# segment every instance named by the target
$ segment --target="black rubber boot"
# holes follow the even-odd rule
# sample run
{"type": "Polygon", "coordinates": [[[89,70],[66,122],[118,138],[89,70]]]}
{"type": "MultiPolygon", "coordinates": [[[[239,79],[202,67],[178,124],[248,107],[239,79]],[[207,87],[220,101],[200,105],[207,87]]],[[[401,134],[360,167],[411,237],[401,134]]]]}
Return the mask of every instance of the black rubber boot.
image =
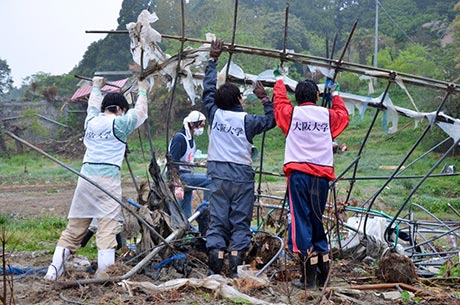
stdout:
{"type": "Polygon", "coordinates": [[[301,254],[301,262],[300,266],[301,274],[301,279],[292,281],[292,285],[298,288],[303,289],[316,289],[316,281],[318,262],[318,256],[314,255],[307,258],[301,254]]]}
{"type": "Polygon", "coordinates": [[[208,253],[208,263],[209,265],[208,276],[210,275],[217,274],[221,274],[224,262],[224,256],[225,252],[221,250],[217,249],[210,249],[208,253]]]}
{"type": "Polygon", "coordinates": [[[235,251],[231,251],[231,252],[228,259],[229,259],[229,263],[230,275],[232,278],[238,278],[238,266],[242,264],[244,259],[244,255],[246,251],[239,251],[233,250],[235,251]]]}
{"type": "Polygon", "coordinates": [[[90,230],[87,230],[87,231],[81,242],[81,247],[85,247],[91,238],[94,234],[94,232],[90,230]]]}
{"type": "Polygon", "coordinates": [[[330,265],[330,260],[328,251],[323,253],[318,254],[318,264],[317,283],[318,287],[324,287],[326,281],[329,273],[330,265]]]}

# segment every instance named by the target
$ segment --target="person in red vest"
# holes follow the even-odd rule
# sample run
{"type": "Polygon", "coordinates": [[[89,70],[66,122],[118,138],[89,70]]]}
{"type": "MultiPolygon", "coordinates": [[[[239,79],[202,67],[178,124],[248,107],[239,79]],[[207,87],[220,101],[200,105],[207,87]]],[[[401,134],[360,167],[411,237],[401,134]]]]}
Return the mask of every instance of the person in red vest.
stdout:
{"type": "Polygon", "coordinates": [[[284,163],[283,170],[287,178],[288,200],[289,204],[288,225],[288,248],[301,257],[301,279],[292,283],[297,288],[308,289],[324,286],[329,270],[328,241],[323,227],[322,218],[327,200],[330,181],[335,179],[333,163],[333,140],[348,126],[349,118],[347,110],[342,99],[336,91],[332,93],[332,106],[329,110],[316,104],[320,94],[317,84],[311,80],[299,81],[295,89],[295,98],[297,105],[293,106],[288,98],[281,69],[277,68],[274,72],[276,79],[273,93],[274,111],[276,123],[286,137],[284,163]]]}

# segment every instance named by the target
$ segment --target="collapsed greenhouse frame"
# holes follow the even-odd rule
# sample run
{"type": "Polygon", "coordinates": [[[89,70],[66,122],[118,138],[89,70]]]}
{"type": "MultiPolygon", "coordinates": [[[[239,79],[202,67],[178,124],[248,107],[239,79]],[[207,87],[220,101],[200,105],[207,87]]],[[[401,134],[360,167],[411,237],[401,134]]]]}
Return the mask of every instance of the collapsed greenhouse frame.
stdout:
{"type": "MultiPolygon", "coordinates": [[[[348,234],[348,241],[357,236],[364,239],[368,238],[368,223],[373,218],[384,218],[386,227],[382,235],[389,249],[396,250],[398,245],[399,232],[408,230],[408,241],[400,251],[413,259],[414,264],[423,272],[431,265],[437,266],[459,254],[459,250],[440,251],[433,245],[433,241],[451,236],[459,237],[460,223],[441,220],[421,206],[411,202],[411,198],[428,178],[437,178],[460,175],[458,173],[432,174],[459,143],[460,139],[455,131],[448,137],[453,139],[453,143],[449,148],[426,174],[418,176],[405,176],[400,174],[409,166],[404,166],[433,126],[439,123],[453,125],[455,129],[460,124],[460,120],[443,115],[442,110],[450,96],[460,92],[459,84],[347,62],[343,60],[357,24],[354,24],[339,59],[327,58],[302,54],[289,51],[286,44],[288,35],[289,15],[289,1],[286,1],[284,32],[284,48],[280,51],[236,44],[238,0],[235,0],[234,21],[232,28],[232,40],[224,45],[224,51],[229,53],[226,75],[227,80],[242,84],[248,84],[253,80],[246,78],[239,78],[231,75],[230,70],[233,54],[246,54],[279,59],[281,65],[288,62],[325,68],[333,72],[333,79],[339,72],[348,72],[380,79],[387,80],[386,87],[378,102],[370,105],[376,110],[373,119],[355,159],[330,185],[330,208],[333,212],[330,216],[325,215],[324,219],[328,225],[329,238],[336,241],[336,245],[342,255],[347,240],[342,236],[348,234]],[[388,110],[389,106],[385,102],[390,87],[398,83],[408,84],[444,91],[445,95],[435,111],[429,114],[422,114],[431,121],[403,159],[394,169],[389,177],[358,177],[357,170],[366,145],[380,113],[388,110]],[[386,215],[372,209],[379,195],[394,179],[420,179],[407,198],[405,198],[396,214],[392,216],[386,215]],[[360,204],[360,208],[348,207],[355,182],[367,179],[385,180],[382,186],[367,200],[360,204]],[[358,226],[353,226],[342,221],[339,216],[339,204],[345,205],[344,211],[352,213],[358,221],[358,226]],[[336,186],[339,181],[349,181],[345,203],[338,203],[336,186]],[[413,209],[419,209],[428,215],[434,221],[421,221],[413,218],[413,209]],[[416,239],[422,239],[422,243],[415,243],[416,239]],[[407,215],[401,216],[404,211],[409,211],[407,215]],[[346,175],[351,171],[351,176],[346,175]]],[[[180,40],[180,48],[177,55],[144,69],[143,53],[140,57],[141,79],[160,72],[165,66],[175,64],[176,70],[170,93],[169,113],[175,98],[176,87],[184,73],[181,73],[181,61],[189,55],[209,50],[205,49],[191,51],[186,48],[186,42],[208,44],[208,40],[185,37],[185,23],[184,0],[181,0],[181,36],[161,34],[162,39],[180,40]]],[[[256,172],[259,176],[259,185],[256,196],[257,222],[261,222],[259,209],[264,208],[286,210],[284,204],[285,198],[261,193],[260,183],[262,175],[270,175],[283,176],[283,174],[265,172],[263,168],[264,140],[262,140],[260,163],[256,172]],[[280,201],[280,205],[267,205],[259,202],[260,197],[280,201]]],[[[121,277],[112,279],[114,281],[126,279],[136,273],[164,247],[169,246],[168,242],[182,233],[183,228],[179,228],[167,238],[161,237],[162,242],[128,273],[121,277]]],[[[108,281],[95,279],[72,283],[63,283],[62,287],[108,281]]],[[[128,31],[86,31],[90,33],[128,34],[128,31]]],[[[413,114],[404,109],[392,109],[400,114],[410,116],[413,114]]],[[[149,143],[154,163],[156,159],[150,134],[149,143]]],[[[274,82],[263,80],[264,86],[272,86],[274,82]]],[[[460,218],[460,214],[454,207],[448,206],[460,218]]],[[[148,228],[154,235],[158,234],[154,229],[148,228]]],[[[201,78],[201,74],[194,74],[194,78],[201,78]]],[[[168,113],[168,127],[171,121],[168,113]]],[[[129,92],[131,87],[123,90],[129,92]]],[[[189,221],[198,216],[194,215],[189,221]]]]}

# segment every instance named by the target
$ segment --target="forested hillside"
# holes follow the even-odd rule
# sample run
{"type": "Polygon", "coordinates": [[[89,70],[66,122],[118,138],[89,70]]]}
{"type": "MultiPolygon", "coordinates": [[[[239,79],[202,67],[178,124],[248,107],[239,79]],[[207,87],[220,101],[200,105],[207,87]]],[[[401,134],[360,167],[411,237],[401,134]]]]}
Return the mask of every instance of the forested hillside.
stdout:
{"type": "MultiPolygon", "coordinates": [[[[283,42],[286,2],[289,3],[289,24],[287,40],[287,48],[299,53],[304,53],[319,56],[327,56],[326,39],[331,49],[333,37],[337,34],[336,56],[343,46],[354,21],[359,17],[359,24],[352,41],[352,47],[348,55],[350,61],[371,65],[374,48],[374,40],[376,0],[350,1],[339,1],[316,0],[310,1],[244,0],[238,2],[237,21],[235,43],[243,45],[282,49],[283,42]]],[[[441,47],[441,41],[449,31],[454,31],[453,22],[457,13],[453,10],[456,0],[433,1],[407,0],[380,0],[379,5],[379,49],[382,57],[389,56],[395,61],[402,52],[415,48],[420,50],[419,59],[432,60],[446,66],[440,71],[412,71],[419,73],[424,72],[432,74],[426,76],[452,79],[457,76],[453,66],[456,55],[441,47]]],[[[235,1],[199,0],[192,0],[184,6],[185,14],[185,32],[183,36],[204,39],[204,33],[211,32],[229,42],[232,36],[235,1]]],[[[131,62],[129,51],[129,38],[125,35],[110,34],[105,38],[92,44],[73,72],[88,75],[97,70],[126,70],[131,62]]],[[[153,25],[162,34],[181,35],[181,9],[179,0],[163,1],[133,0],[124,0],[120,13],[118,30],[124,30],[127,23],[135,21],[139,12],[151,3],[151,9],[157,13],[160,20],[153,25]]],[[[167,53],[174,54],[178,51],[177,44],[170,41],[163,41],[167,53]]],[[[244,66],[249,63],[255,64],[253,59],[238,64],[244,66]]],[[[383,63],[388,64],[383,57],[383,63]]]]}
{"type": "MultiPolygon", "coordinates": [[[[286,10],[287,4],[289,8],[286,48],[299,53],[317,56],[339,58],[354,22],[359,21],[344,59],[346,61],[370,66],[374,65],[376,18],[376,4],[378,4],[378,50],[377,63],[378,67],[441,80],[458,82],[460,57],[457,51],[460,46],[459,13],[456,6],[458,0],[431,1],[427,0],[313,0],[309,1],[299,0],[282,1],[276,0],[240,0],[235,13],[235,0],[196,0],[184,1],[184,29],[182,34],[181,0],[124,0],[120,11],[117,30],[125,32],[127,23],[136,21],[139,13],[146,8],[157,13],[159,20],[152,26],[161,33],[205,40],[205,34],[210,32],[230,43],[234,31],[234,44],[281,50],[284,46],[286,10]],[[235,16],[236,23],[233,29],[235,16]]],[[[129,36],[125,33],[113,33],[89,46],[82,59],[70,73],[60,76],[32,75],[23,90],[23,100],[40,98],[40,92],[49,92],[48,87],[55,87],[57,96],[64,101],[72,94],[78,80],[74,78],[74,74],[90,77],[97,71],[127,71],[132,61],[129,46],[129,36]]],[[[235,53],[232,59],[247,73],[257,74],[278,64],[276,59],[235,53]]],[[[378,96],[384,89],[384,82],[375,83],[375,93],[369,93],[367,83],[359,80],[359,76],[341,72],[338,79],[341,85],[341,90],[356,94],[378,96]]],[[[420,110],[430,111],[437,102],[437,93],[423,88],[410,88],[412,96],[420,104],[420,110]]],[[[296,79],[308,77],[308,70],[304,65],[289,63],[289,77],[296,79]]],[[[180,41],[163,39],[162,46],[165,52],[172,56],[180,51],[180,41]]],[[[402,107],[411,103],[405,93],[400,90],[390,89],[391,95],[397,97],[402,107]]],[[[447,107],[446,112],[458,118],[458,102],[453,102],[447,107]]],[[[179,90],[176,99],[180,101],[186,100],[185,94],[179,90]]],[[[165,97],[168,92],[156,92],[156,97],[165,97]]],[[[196,43],[184,42],[186,46],[198,47],[196,43]]],[[[92,30],[112,30],[108,29],[87,29],[92,30]]]]}

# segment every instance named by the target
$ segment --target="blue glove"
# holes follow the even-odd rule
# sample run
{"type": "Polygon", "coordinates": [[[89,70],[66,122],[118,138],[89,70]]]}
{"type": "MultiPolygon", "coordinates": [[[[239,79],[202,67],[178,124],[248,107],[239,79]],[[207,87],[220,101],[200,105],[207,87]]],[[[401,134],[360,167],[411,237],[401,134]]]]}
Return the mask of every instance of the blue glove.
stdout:
{"type": "Polygon", "coordinates": [[[198,205],[195,211],[196,212],[200,212],[200,214],[204,214],[209,208],[209,203],[208,201],[204,201],[198,205]]]}
{"type": "Polygon", "coordinates": [[[329,77],[326,79],[325,86],[325,91],[323,96],[322,101],[323,106],[327,106],[326,105],[330,107],[332,102],[332,92],[334,92],[336,90],[337,86],[335,82],[330,78],[329,77]]]}

